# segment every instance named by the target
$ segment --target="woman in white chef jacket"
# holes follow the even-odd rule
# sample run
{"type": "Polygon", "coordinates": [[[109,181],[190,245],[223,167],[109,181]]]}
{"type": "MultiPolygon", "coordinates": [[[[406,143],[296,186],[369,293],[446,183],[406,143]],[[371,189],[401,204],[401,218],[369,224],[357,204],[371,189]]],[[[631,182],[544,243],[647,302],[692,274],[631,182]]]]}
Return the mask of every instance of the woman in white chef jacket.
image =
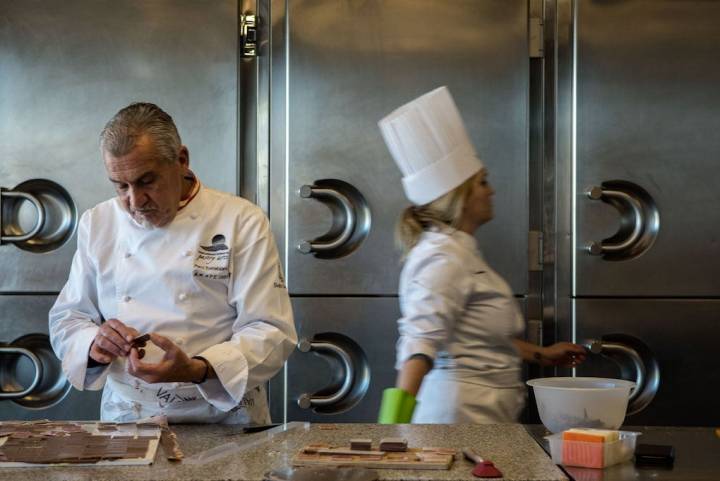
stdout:
{"type": "Polygon", "coordinates": [[[449,91],[442,87],[420,97],[393,112],[379,123],[388,148],[403,174],[403,185],[407,196],[414,205],[405,209],[398,225],[398,238],[406,254],[399,289],[402,317],[399,321],[396,367],[399,371],[396,387],[385,391],[380,414],[380,423],[409,422],[424,423],[487,423],[516,422],[524,404],[525,389],[521,381],[521,360],[550,365],[571,365],[583,361],[586,353],[580,345],[560,343],[547,347],[537,346],[518,339],[524,333],[524,321],[507,283],[485,262],[472,234],[493,217],[492,198],[494,191],[488,180],[488,172],[476,155],[449,91]]]}

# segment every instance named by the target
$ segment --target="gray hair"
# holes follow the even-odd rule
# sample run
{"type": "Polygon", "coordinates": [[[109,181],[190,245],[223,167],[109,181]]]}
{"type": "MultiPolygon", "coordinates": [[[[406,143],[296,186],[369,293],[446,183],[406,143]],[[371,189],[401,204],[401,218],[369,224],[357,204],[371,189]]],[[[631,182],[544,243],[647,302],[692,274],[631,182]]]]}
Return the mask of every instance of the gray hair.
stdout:
{"type": "Polygon", "coordinates": [[[128,154],[135,146],[138,140],[144,135],[148,135],[152,141],[158,155],[164,160],[171,163],[176,161],[182,144],[176,127],[171,116],[156,105],[151,103],[138,102],[133,103],[122,109],[106,124],[100,135],[100,146],[102,150],[116,157],[128,154]]]}

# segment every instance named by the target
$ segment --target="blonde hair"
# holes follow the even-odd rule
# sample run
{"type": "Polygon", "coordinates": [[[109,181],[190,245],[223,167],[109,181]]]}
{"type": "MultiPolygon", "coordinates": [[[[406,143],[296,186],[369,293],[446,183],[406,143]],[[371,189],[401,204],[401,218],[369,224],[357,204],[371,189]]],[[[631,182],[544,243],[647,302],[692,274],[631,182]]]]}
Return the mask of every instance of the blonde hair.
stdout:
{"type": "Polygon", "coordinates": [[[439,198],[429,203],[417,206],[412,205],[404,209],[396,225],[395,234],[396,243],[403,252],[403,259],[412,248],[417,244],[422,233],[435,227],[440,228],[447,227],[458,228],[464,209],[466,201],[471,191],[474,180],[479,173],[469,178],[456,188],[439,198]]]}

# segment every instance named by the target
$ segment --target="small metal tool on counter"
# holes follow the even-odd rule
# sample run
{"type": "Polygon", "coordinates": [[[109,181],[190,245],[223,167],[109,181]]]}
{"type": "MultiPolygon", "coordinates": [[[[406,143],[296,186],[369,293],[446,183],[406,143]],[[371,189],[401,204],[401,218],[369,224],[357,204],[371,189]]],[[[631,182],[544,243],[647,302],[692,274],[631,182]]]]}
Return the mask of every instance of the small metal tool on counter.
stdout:
{"type": "Polygon", "coordinates": [[[485,460],[477,454],[470,448],[463,448],[462,451],[464,456],[469,460],[475,463],[476,465],[472,471],[473,475],[480,478],[498,478],[503,477],[502,473],[490,460],[485,460]]]}

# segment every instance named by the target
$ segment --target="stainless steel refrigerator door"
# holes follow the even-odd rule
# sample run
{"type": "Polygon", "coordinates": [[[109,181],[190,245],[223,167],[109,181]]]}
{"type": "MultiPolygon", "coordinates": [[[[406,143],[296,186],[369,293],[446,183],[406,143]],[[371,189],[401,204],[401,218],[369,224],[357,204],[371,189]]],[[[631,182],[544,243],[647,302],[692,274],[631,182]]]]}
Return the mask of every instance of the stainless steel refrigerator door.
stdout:
{"type": "Polygon", "coordinates": [[[333,403],[322,405],[322,398],[331,397],[342,389],[347,369],[337,351],[314,349],[307,352],[296,350],[289,359],[287,365],[287,396],[283,396],[285,378],[281,373],[271,381],[271,408],[273,420],[277,422],[283,419],[283,398],[286,398],[287,420],[304,420],[314,422],[376,422],[383,388],[394,386],[396,375],[394,367],[395,357],[395,345],[398,335],[396,322],[400,315],[397,298],[350,298],[346,297],[328,298],[297,297],[292,300],[299,340],[326,342],[337,345],[351,357],[350,367],[355,377],[347,390],[347,394],[333,403]],[[302,407],[303,399],[310,402],[302,407]]]}
{"type": "MultiPolygon", "coordinates": [[[[655,300],[617,299],[590,300],[575,300],[575,316],[577,324],[576,341],[597,340],[612,334],[620,334],[640,340],[653,354],[659,370],[659,383],[657,391],[647,408],[626,418],[625,423],[631,425],[683,425],[716,426],[720,423],[720,414],[717,407],[720,400],[717,387],[720,383],[720,361],[717,355],[717,334],[720,323],[720,300],[655,300]]],[[[617,363],[600,355],[592,355],[584,364],[577,368],[577,374],[583,376],[620,377],[622,364],[632,373],[632,369],[627,366],[629,360],[620,356],[617,363]]],[[[626,377],[634,380],[634,375],[626,377]]]]}
{"type": "Polygon", "coordinates": [[[272,3],[274,12],[288,12],[273,18],[273,52],[271,176],[271,218],[278,239],[286,239],[288,280],[291,294],[382,295],[397,293],[399,254],[393,244],[394,225],[403,207],[409,205],[401,188],[401,174],[386,149],[376,122],[399,106],[438,86],[449,86],[479,154],[487,166],[495,191],[496,218],[480,230],[479,240],[491,264],[507,279],[515,293],[527,293],[528,207],[528,8],[526,0],[395,0],[372,2],[279,0],[272,3]],[[371,218],[368,236],[339,258],[322,258],[300,252],[297,246],[333,230],[333,214],[326,203],[300,195],[301,187],[326,179],[336,179],[352,185],[364,198],[371,218]]]}
{"type": "MultiPolygon", "coordinates": [[[[119,109],[136,100],[157,103],[174,117],[184,143],[189,147],[192,168],[206,185],[235,194],[237,190],[237,77],[238,17],[236,0],[162,0],[150,2],[142,0],[77,0],[69,2],[16,1],[0,0],[0,187],[8,189],[32,179],[46,179],[66,189],[78,214],[114,194],[105,172],[98,147],[98,135],[107,120],[119,109]]],[[[23,250],[10,243],[0,245],[0,292],[59,291],[65,282],[75,245],[72,234],[65,244],[44,253],[23,250]]],[[[3,200],[3,224],[16,223],[21,229],[32,229],[37,215],[29,202],[12,206],[3,200]]],[[[62,208],[50,197],[48,230],[61,225],[62,208]]]]}
{"type": "Polygon", "coordinates": [[[720,89],[720,65],[716,48],[720,43],[720,2],[631,0],[620,2],[583,1],[576,2],[577,34],[576,215],[576,296],[675,296],[698,297],[717,296],[720,292],[717,274],[720,270],[720,211],[717,207],[720,170],[717,155],[720,150],[720,89]],[[607,255],[590,255],[585,249],[590,243],[604,241],[604,246],[626,242],[636,227],[637,209],[640,215],[638,240],[626,249],[607,255]],[[631,199],[606,196],[596,201],[584,194],[592,186],[602,187],[604,182],[607,190],[627,189],[631,199]],[[639,201],[641,210],[632,206],[639,201]]]}
{"type": "Polygon", "coordinates": [[[31,382],[34,372],[34,368],[26,356],[2,354],[3,348],[10,346],[29,348],[40,359],[44,367],[42,377],[37,387],[26,396],[16,400],[0,399],[0,420],[26,420],[39,419],[66,420],[99,419],[101,391],[78,391],[70,386],[60,369],[60,361],[52,354],[47,337],[48,331],[48,313],[55,300],[55,296],[43,295],[32,295],[10,296],[0,296],[0,396],[11,391],[21,390],[31,382]]]}
{"type": "MultiPolygon", "coordinates": [[[[376,422],[384,389],[395,386],[397,374],[395,368],[398,333],[397,321],[400,317],[398,297],[376,298],[342,297],[332,298],[294,297],[293,306],[300,344],[289,359],[285,371],[271,381],[270,397],[272,419],[276,422],[282,421],[286,413],[288,421],[335,422],[376,422]]],[[[525,299],[517,299],[524,313],[527,307],[525,299]]]]}

